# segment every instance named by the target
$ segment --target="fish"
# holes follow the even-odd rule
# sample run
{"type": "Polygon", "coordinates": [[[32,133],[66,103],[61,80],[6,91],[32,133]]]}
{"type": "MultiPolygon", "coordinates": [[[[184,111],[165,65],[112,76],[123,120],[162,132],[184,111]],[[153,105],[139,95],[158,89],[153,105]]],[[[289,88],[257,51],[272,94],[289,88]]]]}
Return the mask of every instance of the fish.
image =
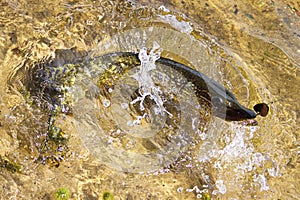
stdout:
{"type": "MultiPolygon", "coordinates": [[[[252,119],[256,118],[257,115],[265,116],[267,115],[267,111],[262,112],[259,105],[263,105],[264,110],[269,110],[265,108],[267,105],[263,103],[255,104],[255,111],[242,105],[234,95],[234,94],[227,89],[220,83],[210,78],[204,74],[196,70],[181,63],[175,61],[168,58],[160,57],[156,62],[169,67],[175,70],[185,77],[187,81],[193,83],[196,96],[203,101],[203,100],[210,105],[212,110],[212,114],[217,117],[223,119],[227,121],[240,121],[252,119]]],[[[128,63],[140,64],[138,53],[132,52],[115,52],[108,54],[104,55],[104,60],[110,59],[114,60],[112,57],[126,58],[128,63]]]]}
{"type": "MultiPolygon", "coordinates": [[[[264,103],[259,103],[255,105],[253,110],[242,105],[234,95],[220,83],[210,78],[204,74],[179,62],[163,57],[159,57],[159,59],[154,61],[175,70],[185,77],[187,81],[193,83],[195,93],[200,103],[206,102],[211,108],[213,115],[219,118],[224,119],[227,121],[241,121],[256,118],[257,114],[263,117],[267,116],[269,109],[268,105],[264,103]]],[[[59,94],[55,89],[59,86],[60,82],[48,85],[52,81],[56,82],[59,78],[51,79],[52,76],[50,72],[53,71],[52,67],[58,68],[67,64],[72,63],[76,64],[81,63],[85,64],[89,63],[91,58],[89,53],[78,51],[75,49],[67,50],[63,49],[55,51],[55,59],[51,60],[46,59],[46,61],[35,64],[32,70],[33,74],[30,73],[24,77],[24,83],[27,83],[28,90],[35,96],[40,96],[38,92],[35,92],[36,85],[40,85],[44,87],[38,90],[44,91],[41,98],[45,98],[51,104],[58,104],[56,98],[58,95],[54,95],[53,91],[59,94]],[[49,93],[49,98],[48,99],[45,93],[49,93]],[[39,76],[41,72],[43,72],[44,76],[39,76]],[[48,77],[49,80],[43,80],[48,77]]],[[[138,53],[134,52],[114,52],[99,56],[94,57],[96,62],[98,58],[106,63],[124,63],[129,67],[137,66],[141,64],[138,53]]]]}

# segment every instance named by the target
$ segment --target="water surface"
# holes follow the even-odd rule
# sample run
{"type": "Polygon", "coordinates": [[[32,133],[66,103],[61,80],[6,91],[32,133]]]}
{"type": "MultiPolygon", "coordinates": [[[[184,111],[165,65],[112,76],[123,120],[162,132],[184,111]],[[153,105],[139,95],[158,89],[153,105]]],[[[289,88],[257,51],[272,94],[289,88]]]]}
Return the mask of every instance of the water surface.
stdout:
{"type": "MultiPolygon", "coordinates": [[[[102,199],[103,192],[108,191],[114,194],[115,199],[192,199],[208,197],[215,199],[298,199],[300,182],[299,153],[299,61],[300,55],[299,2],[272,1],[251,3],[230,1],[185,2],[169,1],[41,1],[1,1],[0,24],[0,124],[0,160],[1,198],[12,199],[53,199],[58,188],[68,188],[71,199],[102,199]],[[123,76],[115,82],[110,101],[103,100],[99,88],[99,78],[104,68],[99,65],[97,58],[116,51],[133,51],[138,53],[144,46],[149,50],[158,48],[163,56],[191,66],[219,82],[232,91],[242,104],[250,108],[260,102],[270,103],[270,114],[265,118],[257,117],[258,126],[249,126],[242,123],[228,122],[209,116],[207,120],[197,120],[207,115],[207,110],[199,105],[188,86],[183,90],[188,94],[178,97],[179,112],[182,130],[168,135],[164,131],[157,136],[157,132],[130,130],[134,137],[130,137],[107,121],[101,121],[102,115],[113,121],[122,122],[122,118],[114,109],[123,109],[126,104],[118,104],[125,86],[134,84],[132,76],[123,76]],[[179,140],[179,148],[168,154],[169,149],[164,146],[173,137],[179,140]],[[164,151],[167,162],[157,162],[157,148],[164,151]],[[154,153],[147,157],[151,163],[140,165],[149,151],[154,153]],[[196,119],[197,128],[187,125],[190,119],[196,119]],[[99,123],[107,136],[99,135],[99,123]],[[144,167],[135,171],[135,165],[144,167]],[[109,111],[115,115],[109,116],[109,111]],[[147,132],[150,136],[145,138],[147,132]]],[[[177,83],[172,78],[167,82],[160,81],[166,89],[177,83]]],[[[165,75],[172,74],[158,67],[157,71],[165,75]]],[[[158,72],[156,81],[161,80],[158,72]]],[[[138,71],[130,71],[132,75],[138,71]]],[[[174,144],[166,147],[174,148],[174,144]]]]}

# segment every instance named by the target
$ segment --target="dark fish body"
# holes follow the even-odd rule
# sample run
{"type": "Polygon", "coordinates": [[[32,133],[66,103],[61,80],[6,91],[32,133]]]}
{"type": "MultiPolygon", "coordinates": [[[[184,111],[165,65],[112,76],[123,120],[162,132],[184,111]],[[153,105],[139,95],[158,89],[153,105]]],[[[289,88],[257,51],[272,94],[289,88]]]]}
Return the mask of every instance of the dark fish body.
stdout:
{"type": "MultiPolygon", "coordinates": [[[[201,99],[207,102],[211,105],[212,113],[213,115],[228,121],[238,121],[255,118],[257,116],[256,112],[252,110],[247,108],[240,104],[235,96],[228,90],[224,86],[203,74],[185,65],[166,58],[161,57],[155,62],[162,64],[171,68],[175,70],[184,76],[189,82],[193,83],[196,96],[201,99]]],[[[110,62],[114,63],[119,58],[118,62],[125,62],[137,65],[141,64],[138,57],[138,54],[130,52],[116,52],[111,54],[107,54],[100,57],[108,63],[110,62]]]]}
{"type": "Polygon", "coordinates": [[[256,112],[247,108],[240,104],[235,96],[228,90],[224,86],[203,74],[195,70],[180,63],[178,63],[169,59],[161,58],[157,61],[169,66],[183,74],[187,80],[193,83],[196,87],[196,94],[198,98],[203,98],[211,103],[212,107],[212,113],[216,116],[224,119],[228,121],[239,121],[248,119],[252,119],[256,117],[256,112]]]}

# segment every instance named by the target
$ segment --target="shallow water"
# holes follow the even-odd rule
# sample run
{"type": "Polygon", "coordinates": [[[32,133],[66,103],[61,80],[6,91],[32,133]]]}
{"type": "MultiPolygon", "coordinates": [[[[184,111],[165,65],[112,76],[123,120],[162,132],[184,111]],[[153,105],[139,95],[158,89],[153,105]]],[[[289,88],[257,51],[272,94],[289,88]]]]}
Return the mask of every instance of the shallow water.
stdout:
{"type": "MultiPolygon", "coordinates": [[[[103,192],[110,191],[116,199],[192,199],[209,197],[216,199],[300,199],[299,132],[299,92],[300,25],[299,21],[300,3],[295,1],[242,2],[229,1],[185,2],[169,1],[41,1],[37,2],[23,1],[2,1],[0,9],[0,124],[0,161],[1,199],[55,199],[55,192],[60,188],[66,188],[70,194],[70,199],[102,199],[103,192]],[[144,47],[154,49],[158,46],[162,57],[167,57],[195,68],[230,89],[241,103],[250,108],[260,102],[270,103],[270,114],[265,118],[257,117],[258,126],[251,126],[234,122],[227,122],[214,117],[201,121],[208,111],[201,108],[189,87],[183,88],[188,95],[178,96],[181,129],[190,131],[172,132],[171,137],[165,137],[166,132],[160,131],[160,124],[153,128],[143,124],[131,129],[125,126],[123,115],[115,111],[123,108],[119,101],[124,100],[122,91],[133,86],[132,76],[124,76],[112,83],[116,86],[111,92],[111,99],[104,99],[99,86],[99,77],[106,68],[98,63],[98,57],[117,51],[133,51],[137,53],[144,47]],[[198,128],[188,126],[190,119],[198,119],[198,128]],[[173,139],[180,145],[171,144],[163,146],[173,139]],[[53,88],[58,88],[60,92],[49,90],[49,84],[53,88]],[[127,130],[130,134],[120,131],[127,130]]],[[[157,78],[166,90],[173,84],[176,92],[176,78],[167,75],[172,73],[157,66],[157,78]],[[163,82],[160,73],[169,81],[163,82]]],[[[167,115],[163,115],[158,121],[165,120],[167,115]]],[[[138,71],[127,72],[132,75],[138,71]]]]}

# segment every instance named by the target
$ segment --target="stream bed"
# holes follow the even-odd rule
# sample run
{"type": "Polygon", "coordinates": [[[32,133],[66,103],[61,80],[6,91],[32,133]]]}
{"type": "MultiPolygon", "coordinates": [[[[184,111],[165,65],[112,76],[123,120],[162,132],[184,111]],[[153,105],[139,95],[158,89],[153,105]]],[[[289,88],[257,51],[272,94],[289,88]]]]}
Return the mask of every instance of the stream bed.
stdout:
{"type": "Polygon", "coordinates": [[[300,70],[300,2],[294,1],[229,1],[223,2],[215,0],[204,1],[152,0],[128,1],[88,0],[84,1],[70,0],[12,1],[5,0],[0,3],[0,199],[127,199],[300,199],[300,131],[299,122],[300,106],[299,102],[300,70]],[[167,66],[157,62],[159,58],[166,58],[193,68],[220,83],[233,93],[240,103],[249,108],[261,102],[267,103],[270,109],[266,117],[256,116],[256,123],[230,122],[213,116],[208,105],[195,94],[194,86],[178,73],[167,66]],[[122,58],[115,52],[133,52],[139,56],[139,61],[122,58]]]}

